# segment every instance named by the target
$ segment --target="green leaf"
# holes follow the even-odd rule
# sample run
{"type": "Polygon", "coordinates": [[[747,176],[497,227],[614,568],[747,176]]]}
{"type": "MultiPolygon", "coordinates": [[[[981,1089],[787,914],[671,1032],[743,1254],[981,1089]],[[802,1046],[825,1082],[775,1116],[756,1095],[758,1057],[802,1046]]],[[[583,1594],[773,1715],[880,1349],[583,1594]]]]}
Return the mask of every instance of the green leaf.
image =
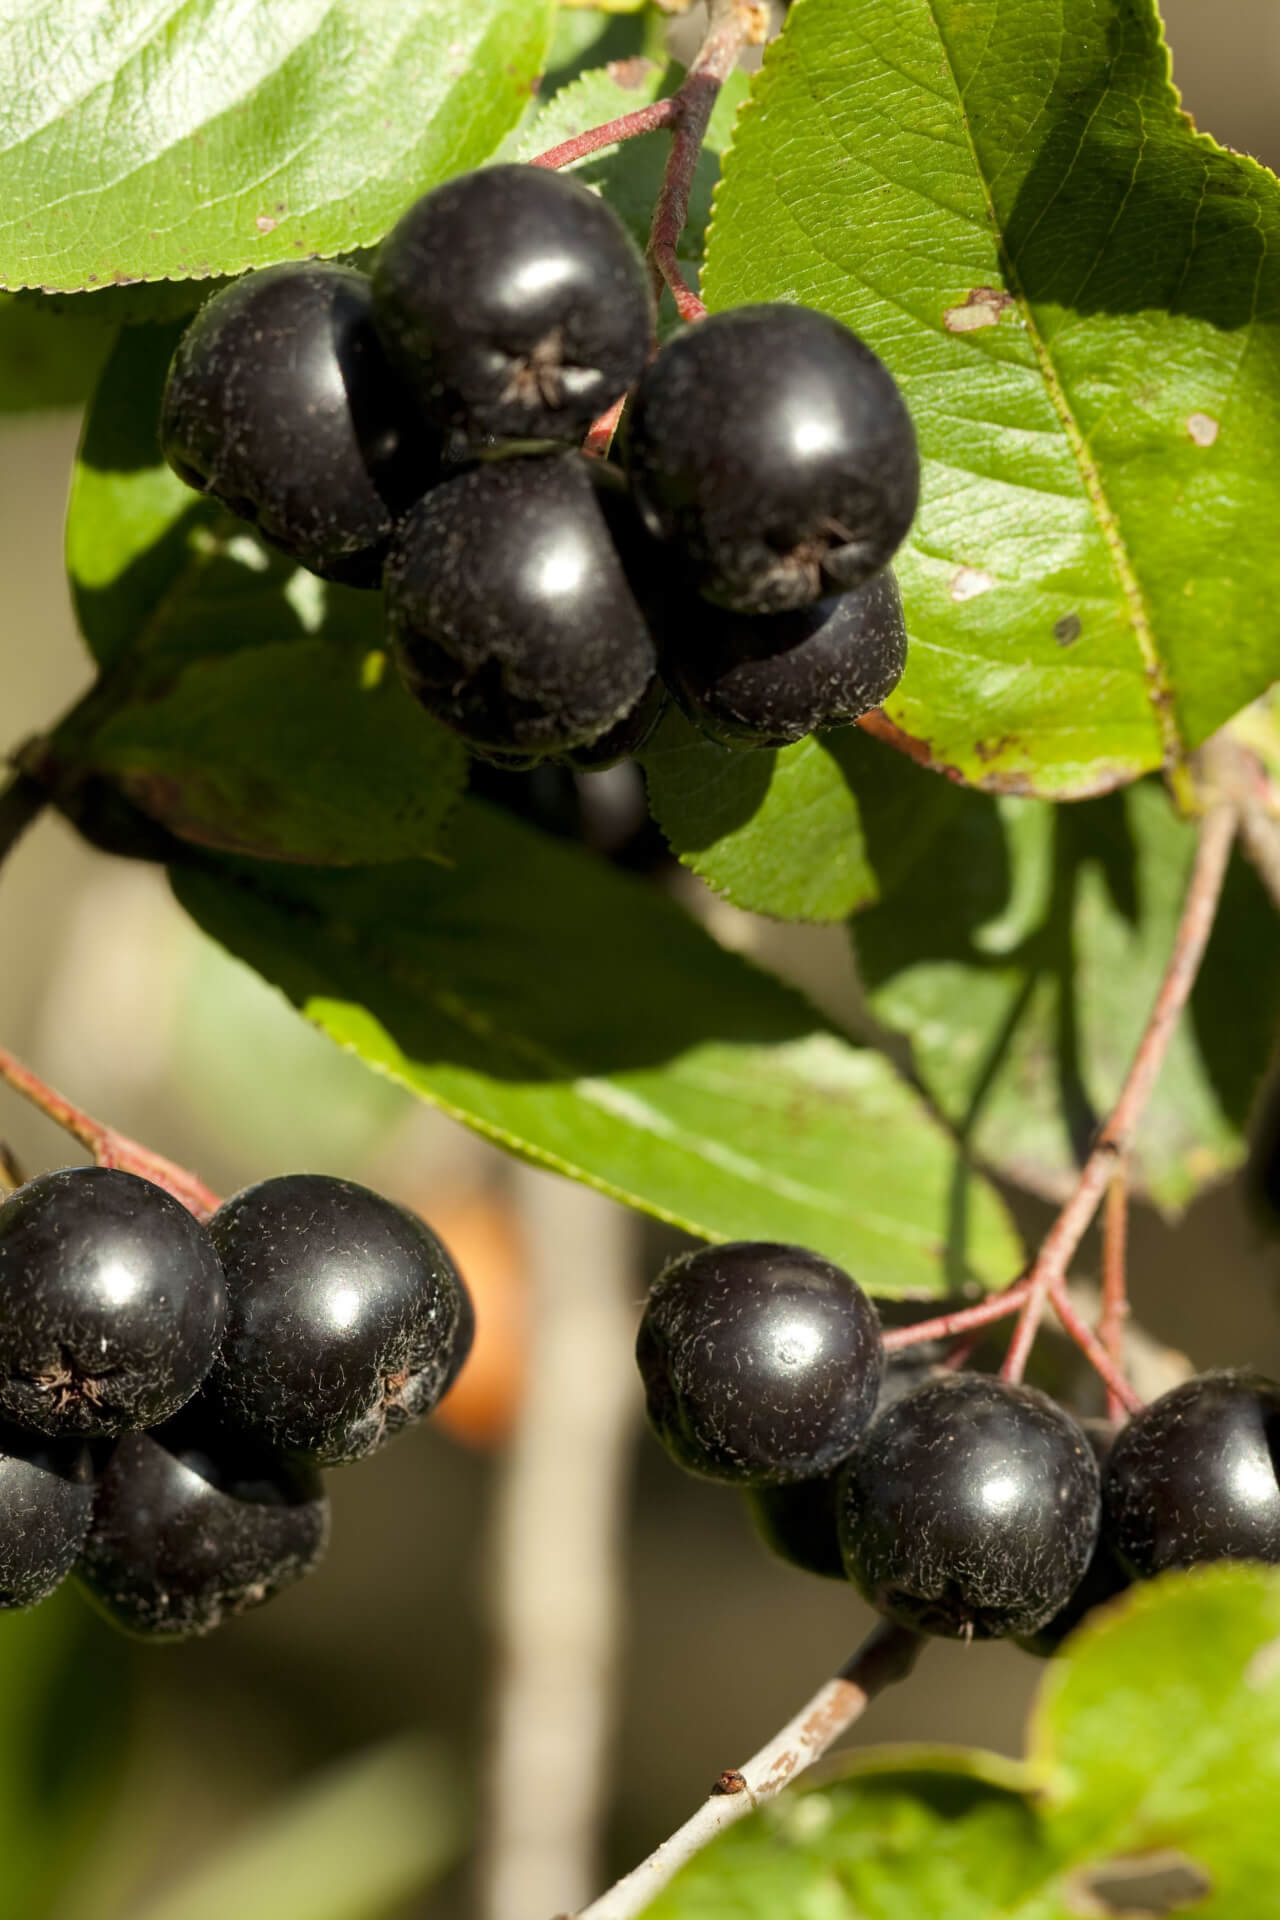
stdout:
{"type": "Polygon", "coordinates": [[[682,862],[738,907],[792,920],[837,921],[879,896],[863,835],[857,796],[844,768],[844,741],[811,737],[781,750],[741,751],[717,745],[672,711],[642,756],[652,813],[682,862]]]}
{"type": "Polygon", "coordinates": [[[1280,495],[1280,190],[1268,171],[1194,132],[1179,108],[1152,0],[1021,0],[1017,7],[944,0],[797,0],[757,79],[728,156],[709,243],[704,293],[713,307],[780,298],[827,309],[867,337],[902,381],[924,451],[924,503],[899,567],[912,645],[906,675],[886,711],[941,764],[998,791],[1081,797],[1177,759],[1280,676],[1275,525],[1280,495]]]}
{"type": "Polygon", "coordinates": [[[385,655],[380,596],[330,586],[267,549],[243,524],[184,486],[161,461],[155,444],[160,392],[176,329],[136,328],[122,333],[89,414],[72,488],[66,541],[77,614],[104,677],[53,738],[52,754],[64,781],[105,773],[136,804],[174,833],[197,843],[286,859],[342,864],[404,859],[429,853],[465,782],[465,752],[403,690],[385,655]]]}
{"type": "Polygon", "coordinates": [[[44,0],[13,15],[0,39],[0,86],[7,108],[0,144],[0,284],[76,291],[139,279],[200,279],[286,259],[351,251],[377,242],[409,201],[436,181],[484,161],[519,116],[549,43],[552,10],[547,0],[277,0],[246,15],[236,0],[156,0],[104,10],[95,0],[44,0]]]}
{"type": "Polygon", "coordinates": [[[114,328],[107,317],[79,302],[71,312],[53,313],[43,300],[0,295],[0,414],[9,415],[78,407],[87,402],[112,343],[114,328]]]}
{"type": "Polygon", "coordinates": [[[832,1032],[804,1000],[719,947],[661,893],[474,802],[460,810],[451,837],[452,868],[418,865],[344,874],[207,861],[174,871],[177,895],[205,930],[272,980],[321,1028],[382,1072],[510,1149],[710,1238],[770,1238],[809,1244],[848,1265],[870,1291],[887,1296],[936,1294],[967,1279],[997,1286],[1019,1266],[1020,1248],[1002,1207],[883,1058],[832,1032]]]}
{"type": "MultiPolygon", "coordinates": [[[[859,966],[877,1016],[911,1037],[916,1067],[933,1099],[982,1161],[1033,1189],[1060,1195],[1120,1089],[1168,960],[1194,854],[1196,828],[1179,821],[1159,787],[1147,781],[1119,795],[1071,808],[967,794],[937,782],[944,806],[929,844],[886,880],[888,849],[880,866],[883,903],[859,919],[856,938],[859,966]]],[[[1202,1185],[1231,1171],[1246,1157],[1245,1126],[1280,1023],[1280,924],[1250,866],[1235,859],[1198,983],[1137,1134],[1133,1155],[1136,1179],[1165,1207],[1180,1208],[1202,1185]]],[[[882,823],[866,823],[873,857],[882,847],[882,823]]]]}
{"type": "Polygon", "coordinates": [[[418,1736],[404,1736],[330,1769],[275,1806],[204,1865],[141,1909],[138,1920],[315,1920],[374,1920],[401,1911],[407,1898],[434,1883],[460,1853],[466,1832],[457,1788],[457,1768],[418,1736]]]}
{"type": "Polygon", "coordinates": [[[118,1637],[89,1614],[68,1587],[35,1610],[0,1617],[0,1905],[15,1920],[43,1920],[90,1849],[120,1784],[130,1728],[132,1664],[118,1637]]]}
{"type": "Polygon", "coordinates": [[[1275,1920],[1274,1811],[1280,1791],[1280,1576],[1260,1568],[1220,1566],[1160,1579],[1099,1614],[1049,1666],[1033,1720],[1029,1758],[1023,1766],[979,1753],[897,1749],[855,1755],[819,1785],[787,1796],[741,1822],[699,1854],[645,1911],[651,1920],[765,1920],[782,1913],[804,1920],[1075,1920],[1188,1910],[1207,1920],[1275,1920]]]}

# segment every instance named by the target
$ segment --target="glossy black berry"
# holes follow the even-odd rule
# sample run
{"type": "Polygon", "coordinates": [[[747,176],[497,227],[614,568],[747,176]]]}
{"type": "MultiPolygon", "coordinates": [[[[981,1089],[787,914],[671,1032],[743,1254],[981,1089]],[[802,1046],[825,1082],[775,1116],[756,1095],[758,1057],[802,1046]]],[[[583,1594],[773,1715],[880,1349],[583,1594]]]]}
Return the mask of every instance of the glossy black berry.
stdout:
{"type": "Polygon", "coordinates": [[[58,1442],[17,1429],[0,1427],[0,1610],[29,1606],[45,1599],[71,1570],[87,1535],[95,1502],[91,1455],[87,1446],[79,1442],[58,1442]]]}
{"type": "Polygon", "coordinates": [[[963,1373],[933,1379],[879,1416],[855,1453],[843,1481],[840,1532],[847,1573],[870,1603],[890,1617],[923,1633],[981,1639],[1034,1633],[1064,1605],[1083,1576],[1094,1548],[1099,1526],[1099,1471],[1089,1443],[1072,1417],[1036,1389],[963,1373]]]}
{"type": "Polygon", "coordinates": [[[402,217],[380,249],[373,276],[376,323],[389,353],[433,421],[477,437],[575,440],[638,378],[649,349],[653,323],[652,297],[643,259],[620,220],[603,201],[570,176],[530,166],[498,165],[455,178],[425,195],[402,217]]]}
{"type": "Polygon", "coordinates": [[[229,1617],[267,1600],[316,1566],[328,1541],[329,1509],[317,1472],[307,1466],[282,1460],[221,1433],[200,1416],[188,1411],[157,1431],[124,1435],[114,1446],[101,1474],[93,1522],[76,1570],[80,1583],[117,1626],[137,1636],[178,1639],[209,1632],[229,1617]]]}
{"type": "Polygon", "coordinates": [[[651,1289],[635,1348],[652,1426],[673,1460],[695,1474],[729,1483],[765,1485],[816,1477],[850,1453],[873,1413],[884,1364],[874,1307],[848,1273],[813,1252],[793,1246],[748,1242],[699,1249],[670,1263],[651,1289]]]}
{"type": "Polygon", "coordinates": [[[330,1465],[363,1457],[406,1425],[431,1411],[462,1364],[473,1323],[462,1283],[443,1245],[417,1217],[365,1187],[327,1176],[299,1174],[267,1180],[230,1199],[215,1215],[210,1228],[226,1272],[230,1312],[222,1351],[209,1384],[208,1403],[227,1426],[252,1435],[270,1449],[330,1465]]]}
{"type": "Polygon", "coordinates": [[[129,1173],[86,1166],[45,1174],[28,1183],[0,1207],[0,1416],[49,1435],[107,1436],[161,1422],[191,1398],[210,1371],[222,1334],[227,1309],[222,1272],[209,1235],[190,1213],[164,1190],[129,1173]]]}
{"type": "Polygon", "coordinates": [[[783,613],[759,615],[738,614],[694,597],[673,608],[662,634],[663,672],[686,713],[704,732],[726,744],[774,746],[795,742],[808,734],[850,723],[883,702],[902,676],[908,641],[896,576],[887,568],[860,588],[783,613]]]}
{"type": "Polygon", "coordinates": [[[174,356],[164,395],[161,434],[164,456],[182,479],[253,523],[266,540],[323,577],[355,586],[376,586],[396,518],[436,475],[434,449],[403,388],[391,372],[372,325],[367,277],[347,268],[318,263],[285,263],[246,275],[214,295],[193,319],[174,356]]]}
{"type": "MultiPolygon", "coordinates": [[[[1087,1568],[1079,1583],[1063,1607],[1032,1635],[1018,1637],[1018,1644],[1026,1651],[1040,1658],[1050,1658],[1094,1610],[1115,1598],[1131,1585],[1131,1576],[1116,1556],[1104,1523],[1101,1529],[1087,1568]]],[[[1088,1419],[1081,1422],[1081,1427],[1104,1474],[1116,1431],[1108,1422],[1088,1419]]]]}
{"type": "Polygon", "coordinates": [[[603,462],[574,453],[487,462],[437,487],[406,518],[385,569],[389,629],[404,682],[430,712],[482,752],[552,754],[593,742],[631,713],[647,691],[657,663],[648,627],[627,583],[627,558],[644,541],[621,475],[603,462]]]}
{"type": "Polygon", "coordinates": [[[1111,1452],[1104,1483],[1104,1525],[1118,1555],[1138,1578],[1210,1561],[1245,1559],[1280,1563],[1280,1384],[1252,1370],[1219,1370],[1186,1381],[1145,1408],[1120,1433],[1111,1452]]]}
{"type": "Polygon", "coordinates": [[[773,1554],[799,1570],[846,1582],[847,1577],[838,1535],[838,1491],[843,1465],[824,1475],[790,1484],[747,1488],[746,1503],[760,1537],[773,1554]]]}
{"type": "Polygon", "coordinates": [[[751,613],[781,612],[859,586],[890,560],[911,525],[918,497],[918,456],[912,422],[893,378],[871,349],[836,320],[805,308],[769,303],[716,314],[669,342],[645,371],[634,395],[627,432],[628,462],[637,499],[652,530],[679,550],[699,591],[729,607],[751,613]]]}
{"type": "Polygon", "coordinates": [[[640,753],[655,731],[669,703],[668,690],[661,677],[655,672],[632,708],[591,744],[571,749],[564,757],[567,764],[583,772],[607,771],[623,761],[640,753]]]}

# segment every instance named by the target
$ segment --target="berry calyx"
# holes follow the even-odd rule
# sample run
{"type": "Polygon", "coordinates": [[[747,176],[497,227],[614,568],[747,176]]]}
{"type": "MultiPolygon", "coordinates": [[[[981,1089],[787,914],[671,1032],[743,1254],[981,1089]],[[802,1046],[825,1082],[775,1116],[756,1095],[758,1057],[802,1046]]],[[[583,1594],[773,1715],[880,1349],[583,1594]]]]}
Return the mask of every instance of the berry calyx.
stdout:
{"type": "Polygon", "coordinates": [[[426,413],[438,426],[460,428],[471,438],[576,440],[637,379],[648,353],[653,324],[652,296],[642,256],[615,213],[576,179],[546,169],[505,163],[460,176],[431,191],[407,210],[380,248],[373,275],[375,317],[383,342],[426,413]]]}
{"type": "Polygon", "coordinates": [[[1085,1573],[1099,1530],[1099,1471],[1092,1449],[1072,1417],[1037,1389],[963,1373],[934,1378],[879,1415],[853,1457],[843,1478],[839,1524],[846,1570],[864,1596],[877,1610],[917,1631],[947,1637],[981,1639],[1034,1633],[1064,1605],[1085,1573]]]}
{"type": "Polygon", "coordinates": [[[647,1413],[660,1441],[678,1464],[703,1477],[748,1485],[767,1485],[818,1477],[851,1452],[873,1412],[885,1361],[874,1307],[854,1280],[840,1268],[805,1248],[748,1241],[700,1249],[669,1263],[652,1287],[637,1339],[636,1358],[646,1390],[647,1413]]]}
{"type": "Polygon", "coordinates": [[[420,1219],[381,1196],[352,1182],[319,1175],[290,1175],[264,1181],[225,1202],[209,1227],[226,1272],[229,1307],[226,1337],[208,1387],[208,1404],[224,1424],[270,1449],[329,1465],[360,1459],[433,1408],[462,1365],[474,1326],[462,1282],[443,1246],[420,1219]]]}
{"type": "Polygon", "coordinates": [[[319,263],[284,263],[249,274],[216,293],[195,316],[175,351],[162,406],[161,441],[166,459],[182,479],[254,524],[264,539],[324,578],[355,586],[376,586],[396,518],[436,475],[437,453],[386,360],[372,325],[370,287],[365,275],[343,267],[319,263]]]}
{"type": "Polygon", "coordinates": [[[663,673],[689,718],[712,738],[729,745],[780,746],[829,728],[851,723],[882,703],[897,685],[905,666],[907,638],[899,590],[893,571],[886,569],[860,588],[789,612],[753,616],[732,612],[692,597],[675,607],[663,630],[663,673]]]}
{"type": "Polygon", "coordinates": [[[567,454],[488,461],[434,489],[406,518],[387,562],[386,575],[388,622],[397,662],[406,685],[432,714],[480,751],[500,755],[557,753],[591,743],[632,713],[648,691],[657,662],[649,630],[628,585],[627,560],[644,540],[620,474],[602,461],[567,454]]]}
{"type": "Polygon", "coordinates": [[[209,1235],[190,1213],[164,1190],[128,1172],[83,1166],[42,1175],[23,1186],[0,1207],[0,1415],[49,1436],[107,1436],[164,1421],[194,1395],[213,1366],[227,1313],[223,1275],[209,1235]]]}
{"type": "Polygon", "coordinates": [[[93,1521],[76,1569],[79,1583],[115,1624],[132,1635],[178,1640],[209,1632],[231,1616],[270,1598],[317,1566],[328,1540],[329,1508],[317,1473],[303,1465],[275,1458],[219,1431],[190,1411],[157,1431],[127,1434],[117,1441],[101,1473],[93,1521]]]}
{"type": "Polygon", "coordinates": [[[1147,1406],[1120,1432],[1111,1453],[1104,1482],[1104,1528],[1118,1556],[1134,1574],[1143,1579],[1170,1568],[1184,1568],[1210,1561],[1244,1559],[1280,1563],[1280,1384],[1249,1368],[1209,1371],[1183,1383],[1147,1406]]]}
{"type": "Polygon", "coordinates": [[[46,1598],[70,1571],[87,1537],[94,1504],[94,1485],[90,1450],[80,1442],[56,1442],[16,1429],[0,1428],[0,1610],[30,1606],[46,1598]]]}
{"type": "Polygon", "coordinates": [[[700,593],[742,613],[778,613],[860,585],[889,562],[910,526],[918,498],[919,462],[912,422],[893,378],[871,349],[839,322],[807,308],[765,303],[714,315],[666,344],[638,381],[627,426],[627,462],[638,502],[651,530],[681,554],[700,593]]]}

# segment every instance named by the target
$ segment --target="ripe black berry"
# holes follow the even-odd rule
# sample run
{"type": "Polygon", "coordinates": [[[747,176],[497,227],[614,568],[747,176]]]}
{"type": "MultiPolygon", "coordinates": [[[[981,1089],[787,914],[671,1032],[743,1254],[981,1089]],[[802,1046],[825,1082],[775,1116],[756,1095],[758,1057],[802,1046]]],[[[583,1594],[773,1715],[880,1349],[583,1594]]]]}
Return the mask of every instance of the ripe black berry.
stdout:
{"type": "Polygon", "coordinates": [[[1136,1576],[1145,1578],[1165,1570],[1230,1558],[1280,1562],[1280,1384],[1250,1369],[1207,1372],[1178,1386],[1141,1411],[1117,1437],[1104,1480],[1104,1525],[1117,1553],[1136,1576]]]}
{"type": "Polygon", "coordinates": [[[890,560],[911,524],[918,496],[918,458],[912,422],[893,378],[872,351],[837,320],[801,307],[761,304],[714,315],[667,344],[639,380],[628,426],[628,461],[637,499],[653,532],[678,547],[700,592],[743,613],[775,613],[859,586],[890,560]]]}
{"type": "MultiPolygon", "coordinates": [[[[1019,1637],[1018,1643],[1026,1652],[1046,1659],[1056,1653],[1070,1634],[1098,1607],[1115,1598],[1131,1584],[1131,1577],[1115,1555],[1104,1521],[1085,1573],[1064,1606],[1033,1634],[1019,1637]]],[[[1083,1420],[1081,1427],[1103,1474],[1114,1442],[1115,1430],[1107,1421],[1083,1420]]]]}
{"type": "Polygon", "coordinates": [[[324,263],[283,263],[246,276],[220,291],[198,312],[176,350],[164,394],[161,437],[166,459],[182,479],[256,525],[264,538],[321,576],[356,586],[376,586],[396,517],[435,475],[435,459],[408,397],[390,371],[371,323],[369,282],[356,271],[324,263]]]}
{"type": "Polygon", "coordinates": [[[840,1529],[847,1572],[866,1598],[882,1612],[919,1631],[948,1637],[983,1638],[1032,1634],[1066,1602],[1085,1572],[1099,1531],[1099,1472],[1093,1452],[1074,1419],[1038,1390],[977,1375],[950,1375],[931,1380],[878,1417],[852,1459],[843,1482],[840,1529]]]}
{"type": "Polygon", "coordinates": [[[52,1435],[106,1436],[157,1423],[178,1410],[196,1391],[212,1367],[226,1317],[225,1285],[217,1257],[206,1230],[166,1191],[129,1173],[95,1168],[74,1168],[39,1176],[0,1206],[0,1413],[19,1424],[52,1435]]]}
{"type": "Polygon", "coordinates": [[[282,1461],[219,1432],[196,1414],[188,1412],[154,1432],[125,1434],[114,1446],[101,1474],[93,1522],[76,1570],[82,1585],[116,1625],[135,1635],[176,1639],[209,1632],[231,1616],[268,1599],[315,1567],[327,1543],[329,1511],[318,1474],[304,1465],[282,1461]]]}
{"type": "Polygon", "coordinates": [[[46,1598],[70,1571],[85,1541],[94,1507],[92,1462],[88,1447],[78,1442],[54,1442],[16,1429],[0,1428],[0,1610],[32,1605],[46,1598]]]}
{"type": "Polygon", "coordinates": [[[819,730],[849,723],[880,704],[899,682],[905,665],[907,639],[898,585],[888,568],[858,589],[783,613],[751,616],[722,609],[695,597],[672,611],[663,631],[663,669],[667,682],[692,720],[707,734],[727,744],[784,745],[819,730]]]}
{"type": "Polygon", "coordinates": [[[778,1557],[802,1571],[837,1580],[848,1580],[838,1537],[838,1489],[844,1465],[824,1475],[790,1484],[748,1488],[745,1495],[749,1512],[765,1545],[778,1557]]]}
{"type": "Polygon", "coordinates": [[[228,1427],[251,1434],[268,1448],[332,1465],[361,1457],[434,1407],[462,1364],[473,1324],[461,1280],[443,1246],[421,1220],[377,1194],[347,1181],[316,1175],[292,1175],[265,1181],[232,1198],[216,1213],[210,1227],[227,1275],[229,1317],[223,1348],[209,1384],[208,1402],[228,1427]]]}
{"type": "Polygon", "coordinates": [[[434,489],[406,519],[386,564],[387,607],[398,665],[408,687],[434,715],[482,752],[550,754],[592,742],[632,712],[648,688],[656,663],[650,632],[628,587],[625,558],[642,538],[621,476],[602,461],[569,454],[488,462],[434,489]]]}
{"type": "Polygon", "coordinates": [[[661,677],[655,673],[631,710],[591,744],[571,749],[564,757],[569,765],[583,772],[606,771],[640,752],[652,736],[668,705],[668,691],[661,677]]]}
{"type": "Polygon", "coordinates": [[[450,180],[412,205],[382,245],[373,274],[376,323],[389,353],[433,420],[442,427],[460,427],[473,437],[574,440],[636,380],[648,354],[653,324],[652,298],[643,259],[611,208],[574,178],[530,166],[498,165],[450,180]]]}
{"type": "Polygon", "coordinates": [[[635,1351],[646,1390],[648,1416],[660,1440],[678,1464],[703,1477],[743,1484],[767,1485],[819,1476],[845,1457],[855,1445],[874,1408],[884,1363],[878,1323],[872,1304],[849,1275],[813,1252],[792,1246],[748,1242],[700,1249],[671,1262],[651,1288],[635,1351]]]}

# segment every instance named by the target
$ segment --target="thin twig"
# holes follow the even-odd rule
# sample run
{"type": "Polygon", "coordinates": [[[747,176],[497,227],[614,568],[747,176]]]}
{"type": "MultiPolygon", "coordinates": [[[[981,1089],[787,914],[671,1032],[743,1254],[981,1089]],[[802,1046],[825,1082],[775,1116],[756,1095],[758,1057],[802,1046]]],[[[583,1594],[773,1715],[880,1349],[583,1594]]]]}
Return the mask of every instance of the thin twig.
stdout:
{"type": "Polygon", "coordinates": [[[1232,806],[1222,803],[1212,806],[1202,823],[1193,869],[1167,970],[1149,1019],[1120,1094],[1071,1195],[1042,1246],[1028,1278],[1031,1283],[1002,1373],[1011,1381],[1021,1379],[1045,1307],[1053,1291],[1064,1281],[1067,1267],[1093,1217],[1156,1083],[1170,1041],[1190,994],[1211,933],[1237,829],[1238,814],[1232,806]]]}
{"type": "Polygon", "coordinates": [[[623,1493],[638,1406],[631,1354],[634,1332],[631,1218],[613,1202],[561,1179],[521,1167],[514,1175],[530,1257],[532,1303],[530,1372],[496,1514],[496,1560],[492,1580],[499,1656],[482,1873],[484,1920],[524,1920],[566,1901],[578,1905],[597,1881],[596,1842],[608,1781],[624,1588],[621,1569],[623,1493]]]}
{"type": "Polygon", "coordinates": [[[816,1760],[857,1720],[880,1691],[910,1674],[922,1646],[921,1638],[904,1627],[885,1622],[877,1627],[836,1677],[828,1681],[781,1731],[740,1768],[727,1771],[696,1813],[646,1859],[582,1912],[578,1920],[630,1920],[642,1913],[679,1870],[715,1836],[777,1794],[816,1760]]]}
{"type": "Polygon", "coordinates": [[[680,108],[650,230],[649,253],[658,292],[664,282],[670,289],[681,319],[690,322],[705,317],[706,307],[684,280],[677,257],[678,244],[686,224],[693,181],[706,132],[721,86],[734,70],[743,47],[759,35],[760,10],[748,0],[710,0],[708,31],[678,93],[680,108]]]}
{"type": "Polygon", "coordinates": [[[26,1183],[26,1175],[12,1149],[6,1141],[0,1140],[0,1192],[11,1193],[26,1183]]]}
{"type": "Polygon", "coordinates": [[[1030,1277],[1016,1281],[1008,1288],[977,1304],[925,1321],[886,1331],[881,1338],[886,1353],[891,1353],[933,1340],[960,1336],[993,1323],[1017,1311],[1025,1302],[1030,1286],[1030,1277]]]}
{"type": "MultiPolygon", "coordinates": [[[[1108,1187],[1103,1216],[1102,1261],[1103,1295],[1102,1310],[1097,1330],[1100,1342],[1120,1370],[1124,1366],[1125,1325],[1128,1314],[1127,1265],[1128,1186],[1125,1162],[1121,1159],[1108,1187]]],[[[1108,1417],[1114,1421],[1119,1418],[1121,1409],[1114,1391],[1108,1387],[1108,1417]]]]}
{"type": "Polygon", "coordinates": [[[167,1190],[200,1219],[208,1219],[220,1206],[220,1198],[191,1173],[155,1153],[134,1140],[98,1122],[38,1077],[8,1050],[0,1046],[0,1078],[86,1147],[98,1166],[132,1172],[167,1190]]]}
{"type": "Polygon", "coordinates": [[[1142,1398],[1078,1312],[1069,1297],[1064,1279],[1051,1284],[1048,1298],[1065,1332],[1072,1339],[1107,1387],[1108,1391],[1125,1411],[1135,1414],[1143,1404],[1142,1398]]]}
{"type": "Polygon", "coordinates": [[[681,93],[676,93],[569,138],[535,157],[529,164],[548,169],[563,168],[595,152],[646,133],[674,126],[682,114],[681,93]]]}

